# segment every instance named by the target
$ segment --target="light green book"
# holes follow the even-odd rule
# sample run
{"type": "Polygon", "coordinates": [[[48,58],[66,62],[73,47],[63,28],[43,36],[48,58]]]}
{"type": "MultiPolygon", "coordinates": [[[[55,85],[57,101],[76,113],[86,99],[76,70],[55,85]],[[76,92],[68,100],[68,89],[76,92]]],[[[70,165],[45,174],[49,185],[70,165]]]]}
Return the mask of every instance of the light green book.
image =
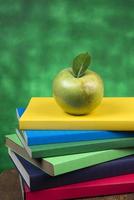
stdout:
{"type": "Polygon", "coordinates": [[[75,154],[71,155],[59,156],[45,158],[37,159],[30,158],[30,157],[19,139],[16,134],[11,134],[13,135],[7,135],[6,138],[6,145],[13,151],[21,156],[28,161],[37,166],[50,175],[54,176],[62,174],[79,169],[80,169],[91,166],[101,163],[109,161],[123,157],[134,154],[134,148],[119,149],[107,150],[94,152],[86,153],[75,154]]]}

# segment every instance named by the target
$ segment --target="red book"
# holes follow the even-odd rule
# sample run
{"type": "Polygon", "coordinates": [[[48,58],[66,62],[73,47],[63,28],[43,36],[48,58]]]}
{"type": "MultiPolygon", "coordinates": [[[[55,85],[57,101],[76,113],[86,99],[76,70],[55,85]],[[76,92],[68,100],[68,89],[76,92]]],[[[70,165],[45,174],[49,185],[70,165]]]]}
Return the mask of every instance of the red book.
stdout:
{"type": "Polygon", "coordinates": [[[31,192],[29,188],[25,185],[24,186],[25,199],[28,200],[47,200],[45,199],[54,200],[72,199],[79,198],[94,197],[99,196],[112,195],[116,194],[129,193],[134,192],[134,174],[128,174],[130,175],[125,175],[108,178],[101,179],[93,181],[88,181],[80,183],[74,184],[69,185],[55,188],[47,189],[42,190],[34,192],[31,192]]]}

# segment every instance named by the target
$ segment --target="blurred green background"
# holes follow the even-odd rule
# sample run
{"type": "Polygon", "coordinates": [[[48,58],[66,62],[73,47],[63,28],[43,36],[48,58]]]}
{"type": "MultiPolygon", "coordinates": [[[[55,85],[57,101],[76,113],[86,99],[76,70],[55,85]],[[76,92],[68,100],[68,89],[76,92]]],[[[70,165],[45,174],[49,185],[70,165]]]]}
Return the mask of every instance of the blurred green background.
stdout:
{"type": "Polygon", "coordinates": [[[17,123],[15,112],[15,107],[25,107],[32,96],[52,96],[52,81],[55,75],[63,68],[70,66],[73,57],[82,52],[89,51],[92,55],[92,69],[99,73],[104,80],[105,86],[105,96],[134,96],[134,10],[134,0],[57,0],[0,0],[0,172],[12,166],[7,154],[7,150],[4,145],[4,135],[14,133],[17,123]]]}

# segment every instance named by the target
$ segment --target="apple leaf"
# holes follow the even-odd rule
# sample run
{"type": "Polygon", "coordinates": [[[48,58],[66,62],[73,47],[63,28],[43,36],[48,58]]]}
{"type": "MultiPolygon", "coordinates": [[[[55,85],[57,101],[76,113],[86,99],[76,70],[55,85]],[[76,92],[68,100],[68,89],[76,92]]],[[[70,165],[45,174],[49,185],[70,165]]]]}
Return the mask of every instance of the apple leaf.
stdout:
{"type": "Polygon", "coordinates": [[[80,54],[74,58],[73,63],[72,69],[75,76],[75,77],[79,78],[80,77],[84,74],[88,67],[91,62],[91,55],[90,57],[89,53],[82,53],[80,54]]]}

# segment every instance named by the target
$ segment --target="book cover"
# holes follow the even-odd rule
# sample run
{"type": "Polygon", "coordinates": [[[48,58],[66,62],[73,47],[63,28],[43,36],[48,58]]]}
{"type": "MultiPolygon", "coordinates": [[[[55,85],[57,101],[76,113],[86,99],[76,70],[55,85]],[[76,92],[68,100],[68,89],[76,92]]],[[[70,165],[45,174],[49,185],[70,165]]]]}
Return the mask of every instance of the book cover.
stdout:
{"type": "Polygon", "coordinates": [[[57,143],[29,146],[26,143],[22,133],[18,130],[16,132],[24,147],[31,158],[38,158],[45,157],[67,155],[71,154],[75,154],[91,152],[107,150],[111,149],[122,148],[134,147],[134,137],[122,138],[107,139],[101,140],[82,141],[76,142],[57,143]]]}
{"type": "Polygon", "coordinates": [[[21,175],[23,179],[27,184],[31,191],[35,191],[38,190],[51,188],[71,184],[87,181],[88,181],[109,177],[123,175],[127,174],[134,173],[134,167],[132,167],[134,164],[134,156],[127,156],[127,157],[108,162],[96,165],[92,167],[89,167],[78,170],[61,175],[53,177],[47,174],[37,167],[33,165],[29,162],[20,156],[9,149],[8,148],[9,154],[16,167],[21,175]]]}
{"type": "Polygon", "coordinates": [[[67,129],[74,130],[113,130],[134,131],[134,98],[118,97],[120,98],[105,97],[102,102],[101,105],[90,114],[81,116],[76,116],[70,115],[64,112],[58,105],[54,99],[55,98],[49,97],[44,97],[46,98],[40,97],[32,97],[26,109],[23,114],[19,120],[19,128],[23,130],[30,129],[36,129],[36,130],[40,129],[47,130],[45,129],[52,130],[50,129],[59,130],[69,130],[67,129]]]}
{"type": "Polygon", "coordinates": [[[27,186],[28,185],[24,184],[24,190],[26,198],[26,200],[35,200],[39,199],[42,200],[46,199],[53,200],[74,199],[90,197],[104,196],[109,195],[122,194],[134,192],[134,174],[128,174],[130,175],[125,175],[108,178],[106,178],[98,180],[90,181],[74,184],[59,187],[55,188],[41,190],[32,192],[27,186]]]}
{"type": "MultiPolygon", "coordinates": [[[[88,130],[24,130],[22,131],[21,131],[23,138],[28,146],[37,145],[47,144],[56,143],[75,142],[81,141],[96,140],[108,139],[123,138],[134,137],[134,134],[130,134],[130,132],[124,131],[104,131],[98,130],[100,131],[88,130]]],[[[25,110],[24,108],[17,108],[16,111],[18,119],[21,117],[25,110]]]]}
{"type": "Polygon", "coordinates": [[[97,164],[102,163],[116,159],[124,157],[129,155],[133,155],[134,153],[134,148],[118,149],[101,151],[86,153],[77,154],[61,156],[49,157],[47,158],[33,159],[29,157],[25,149],[22,145],[20,141],[17,137],[17,135],[13,134],[14,135],[10,135],[6,136],[6,145],[13,151],[21,156],[25,159],[34,164],[34,163],[44,170],[44,171],[50,175],[54,176],[62,174],[87,167],[96,165],[97,164]]]}

